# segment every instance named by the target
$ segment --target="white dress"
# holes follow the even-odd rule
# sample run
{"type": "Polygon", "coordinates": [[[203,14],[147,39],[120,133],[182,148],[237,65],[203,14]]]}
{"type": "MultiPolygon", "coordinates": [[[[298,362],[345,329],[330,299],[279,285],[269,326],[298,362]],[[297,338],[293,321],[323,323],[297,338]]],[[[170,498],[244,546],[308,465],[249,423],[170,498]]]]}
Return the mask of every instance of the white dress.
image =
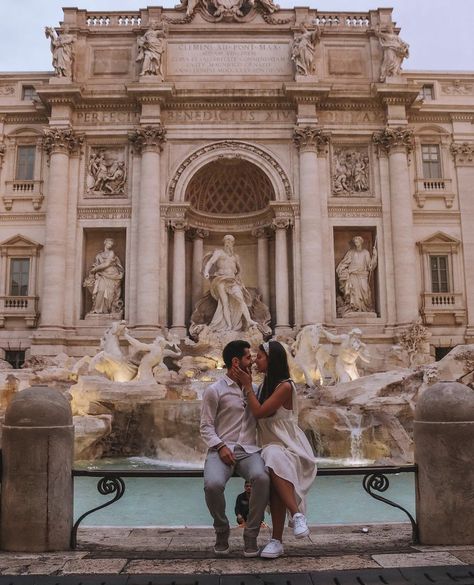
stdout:
{"type": "Polygon", "coordinates": [[[313,482],[317,472],[316,461],[311,447],[303,431],[298,425],[297,395],[295,386],[292,380],[288,380],[292,388],[292,410],[288,410],[282,406],[270,417],[258,419],[258,439],[262,450],[261,455],[267,467],[272,469],[276,475],[292,483],[294,487],[298,508],[304,512],[305,508],[305,497],[313,482]]]}

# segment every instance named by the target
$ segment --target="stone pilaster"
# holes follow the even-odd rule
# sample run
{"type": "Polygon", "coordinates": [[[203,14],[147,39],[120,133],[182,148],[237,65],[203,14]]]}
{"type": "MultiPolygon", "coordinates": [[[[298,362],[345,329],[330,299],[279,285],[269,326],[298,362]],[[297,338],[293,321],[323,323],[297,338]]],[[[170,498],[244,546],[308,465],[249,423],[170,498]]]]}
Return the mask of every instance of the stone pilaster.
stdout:
{"type": "Polygon", "coordinates": [[[203,256],[204,239],[208,237],[210,233],[206,230],[200,229],[195,229],[190,232],[189,236],[193,243],[192,268],[192,282],[191,289],[192,308],[194,308],[197,302],[203,296],[203,277],[201,273],[202,268],[203,256]]]}
{"type": "Polygon", "coordinates": [[[60,328],[64,327],[64,314],[67,240],[68,220],[67,222],[69,177],[69,160],[70,154],[81,146],[83,138],[74,133],[70,127],[52,128],[45,129],[43,141],[43,147],[48,156],[49,162],[49,190],[47,194],[45,237],[43,268],[44,277],[41,298],[41,327],[60,328]]]}
{"type": "Polygon", "coordinates": [[[160,236],[159,232],[160,220],[160,155],[165,138],[166,131],[162,125],[138,127],[129,137],[135,151],[141,153],[141,175],[140,194],[138,204],[137,269],[136,290],[136,325],[142,328],[155,328],[159,326],[159,291],[160,269],[160,236]]]}
{"type": "Polygon", "coordinates": [[[253,231],[252,234],[257,240],[257,275],[258,281],[257,286],[262,296],[262,300],[268,308],[270,301],[269,263],[269,258],[268,243],[269,233],[268,228],[262,227],[253,231]]]}
{"type": "Polygon", "coordinates": [[[296,126],[294,133],[294,141],[299,150],[300,202],[300,212],[301,272],[301,291],[302,325],[324,322],[324,284],[320,272],[323,265],[323,240],[321,220],[321,209],[319,189],[318,150],[328,144],[328,137],[321,129],[310,127],[302,127],[296,126]]]}
{"type": "Polygon", "coordinates": [[[468,322],[466,332],[466,342],[470,343],[474,343],[474,272],[472,268],[474,265],[474,213],[474,142],[454,142],[451,146],[451,152],[453,156],[456,169],[458,188],[463,251],[466,304],[468,322]]]}
{"type": "Polygon", "coordinates": [[[387,153],[389,162],[390,208],[392,227],[393,256],[396,310],[396,319],[398,324],[404,324],[415,321],[419,316],[418,304],[419,291],[417,287],[416,252],[413,229],[412,199],[408,163],[408,155],[413,146],[413,130],[405,127],[392,128],[387,126],[383,131],[374,134],[373,141],[381,149],[387,153]]]}
{"type": "Polygon", "coordinates": [[[168,222],[169,227],[173,230],[174,234],[173,257],[172,294],[172,325],[171,332],[180,337],[185,337],[186,333],[185,315],[186,291],[186,272],[185,249],[185,233],[188,228],[187,222],[183,219],[173,219],[168,222]]]}
{"type": "Polygon", "coordinates": [[[275,334],[286,334],[291,331],[289,323],[289,278],[288,263],[287,240],[287,230],[291,224],[290,218],[282,217],[273,219],[272,227],[275,231],[275,287],[276,317],[275,334]]]}

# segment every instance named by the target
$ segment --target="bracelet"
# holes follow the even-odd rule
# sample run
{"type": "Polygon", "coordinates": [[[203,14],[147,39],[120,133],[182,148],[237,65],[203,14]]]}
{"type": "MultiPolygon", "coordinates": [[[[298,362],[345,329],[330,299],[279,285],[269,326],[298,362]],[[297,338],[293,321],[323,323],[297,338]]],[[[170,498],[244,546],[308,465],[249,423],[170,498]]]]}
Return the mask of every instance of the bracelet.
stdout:
{"type": "Polygon", "coordinates": [[[222,448],[226,447],[226,445],[227,444],[223,443],[221,444],[216,447],[218,453],[222,448]]]}

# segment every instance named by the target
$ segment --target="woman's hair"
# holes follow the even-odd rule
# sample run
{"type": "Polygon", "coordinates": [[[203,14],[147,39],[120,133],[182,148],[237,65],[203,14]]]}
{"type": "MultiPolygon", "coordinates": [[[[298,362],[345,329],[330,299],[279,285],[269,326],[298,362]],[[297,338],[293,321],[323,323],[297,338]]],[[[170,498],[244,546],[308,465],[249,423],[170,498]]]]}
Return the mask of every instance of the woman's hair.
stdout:
{"type": "Polygon", "coordinates": [[[268,361],[268,366],[267,370],[259,397],[260,403],[263,403],[266,399],[270,397],[279,383],[290,378],[288,362],[286,351],[282,344],[277,341],[270,341],[268,344],[268,354],[265,350],[264,346],[260,344],[259,349],[267,353],[268,361]]]}

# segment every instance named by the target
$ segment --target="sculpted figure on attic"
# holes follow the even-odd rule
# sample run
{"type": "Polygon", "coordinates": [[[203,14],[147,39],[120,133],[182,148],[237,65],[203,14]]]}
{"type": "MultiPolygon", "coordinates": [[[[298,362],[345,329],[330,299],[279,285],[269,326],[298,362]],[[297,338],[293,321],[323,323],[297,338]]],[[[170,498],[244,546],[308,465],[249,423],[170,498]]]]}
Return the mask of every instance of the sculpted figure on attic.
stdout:
{"type": "Polygon", "coordinates": [[[202,8],[205,13],[217,19],[226,18],[233,20],[241,18],[247,15],[253,7],[257,7],[267,14],[271,14],[279,10],[280,7],[271,0],[210,0],[207,2],[204,0],[180,0],[180,4],[175,7],[178,10],[186,10],[186,17],[192,17],[198,8],[202,8]]]}
{"type": "Polygon", "coordinates": [[[59,77],[72,78],[72,68],[74,55],[73,50],[73,45],[76,39],[74,35],[69,34],[67,28],[59,34],[55,31],[53,27],[45,27],[45,36],[50,39],[50,47],[52,55],[52,63],[56,76],[59,77]]]}
{"type": "Polygon", "coordinates": [[[409,47],[408,43],[404,42],[394,30],[393,25],[390,25],[384,32],[379,28],[375,29],[375,34],[379,41],[383,51],[383,58],[380,75],[380,81],[384,82],[387,78],[399,75],[400,73],[403,60],[409,56],[409,47]]]}

